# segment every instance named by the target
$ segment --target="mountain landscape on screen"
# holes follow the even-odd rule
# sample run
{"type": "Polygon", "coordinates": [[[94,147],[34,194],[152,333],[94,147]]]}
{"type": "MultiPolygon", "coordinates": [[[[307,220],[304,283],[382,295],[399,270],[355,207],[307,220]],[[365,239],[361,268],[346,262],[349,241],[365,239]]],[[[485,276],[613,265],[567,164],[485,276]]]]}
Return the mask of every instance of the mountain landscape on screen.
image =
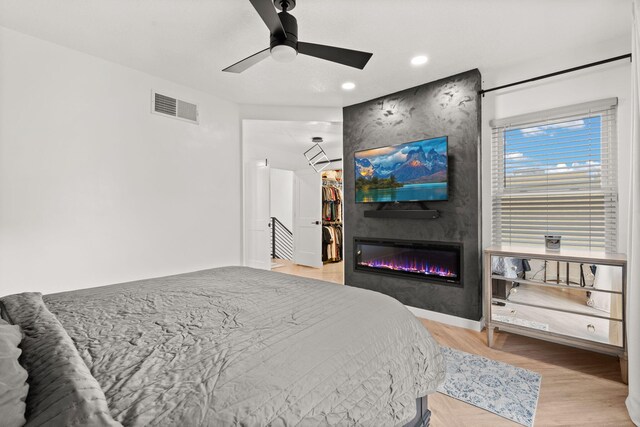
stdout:
{"type": "Polygon", "coordinates": [[[355,153],[356,202],[385,202],[408,201],[447,200],[448,159],[447,154],[447,137],[431,139],[362,151],[355,153]]]}

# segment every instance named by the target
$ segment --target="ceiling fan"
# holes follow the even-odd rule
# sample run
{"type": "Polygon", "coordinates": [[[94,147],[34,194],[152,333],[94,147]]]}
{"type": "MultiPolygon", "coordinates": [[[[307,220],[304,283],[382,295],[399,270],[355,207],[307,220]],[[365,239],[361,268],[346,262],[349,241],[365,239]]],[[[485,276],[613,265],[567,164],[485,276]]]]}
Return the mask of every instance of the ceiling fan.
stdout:
{"type": "Polygon", "coordinates": [[[256,53],[222,70],[226,72],[240,73],[271,55],[276,60],[280,62],[290,62],[294,60],[298,53],[315,57],[360,69],[363,69],[373,54],[364,52],[330,46],[298,41],[298,28],[296,18],[287,12],[296,7],[296,0],[249,0],[267,26],[270,32],[270,47],[256,53]],[[282,12],[277,13],[273,6],[282,12]]]}

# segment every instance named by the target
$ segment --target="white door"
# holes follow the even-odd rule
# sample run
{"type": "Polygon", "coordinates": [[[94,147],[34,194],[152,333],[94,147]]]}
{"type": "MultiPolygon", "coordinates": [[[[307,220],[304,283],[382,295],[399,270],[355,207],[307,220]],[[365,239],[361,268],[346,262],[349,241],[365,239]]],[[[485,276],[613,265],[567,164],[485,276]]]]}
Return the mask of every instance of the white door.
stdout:
{"type": "Polygon", "coordinates": [[[294,176],[294,263],[318,268],[322,266],[322,202],[321,198],[322,186],[320,174],[309,168],[309,170],[295,171],[294,176]]]}
{"type": "Polygon", "coordinates": [[[244,264],[250,267],[271,270],[270,238],[270,169],[265,159],[261,160],[250,160],[245,163],[244,198],[245,205],[244,250],[244,264]]]}

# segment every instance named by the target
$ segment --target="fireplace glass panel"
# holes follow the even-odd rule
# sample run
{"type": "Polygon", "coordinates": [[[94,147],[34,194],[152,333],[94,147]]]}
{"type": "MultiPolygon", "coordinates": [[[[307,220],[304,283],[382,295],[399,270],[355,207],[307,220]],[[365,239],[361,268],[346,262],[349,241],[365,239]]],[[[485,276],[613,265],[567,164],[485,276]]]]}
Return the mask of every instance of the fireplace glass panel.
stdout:
{"type": "Polygon", "coordinates": [[[460,275],[461,271],[460,264],[460,246],[456,244],[437,244],[425,242],[401,242],[371,241],[356,239],[356,258],[355,263],[356,269],[387,274],[394,274],[455,284],[461,284],[460,275]]]}

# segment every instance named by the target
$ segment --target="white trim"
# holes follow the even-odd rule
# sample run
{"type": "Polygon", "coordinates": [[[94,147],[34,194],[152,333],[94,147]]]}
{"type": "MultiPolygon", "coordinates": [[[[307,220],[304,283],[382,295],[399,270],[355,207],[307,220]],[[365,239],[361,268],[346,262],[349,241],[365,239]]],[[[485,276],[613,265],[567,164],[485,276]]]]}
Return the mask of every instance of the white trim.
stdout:
{"type": "Polygon", "coordinates": [[[453,326],[459,327],[472,330],[479,332],[484,328],[484,318],[477,321],[472,320],[423,309],[406,305],[404,306],[417,317],[435,321],[453,326]]]}
{"type": "Polygon", "coordinates": [[[502,127],[517,126],[534,122],[544,121],[553,118],[561,117],[567,115],[583,115],[598,110],[606,110],[618,105],[618,97],[609,98],[573,105],[554,108],[539,112],[530,113],[499,119],[494,119],[490,121],[490,127],[502,127]]]}

